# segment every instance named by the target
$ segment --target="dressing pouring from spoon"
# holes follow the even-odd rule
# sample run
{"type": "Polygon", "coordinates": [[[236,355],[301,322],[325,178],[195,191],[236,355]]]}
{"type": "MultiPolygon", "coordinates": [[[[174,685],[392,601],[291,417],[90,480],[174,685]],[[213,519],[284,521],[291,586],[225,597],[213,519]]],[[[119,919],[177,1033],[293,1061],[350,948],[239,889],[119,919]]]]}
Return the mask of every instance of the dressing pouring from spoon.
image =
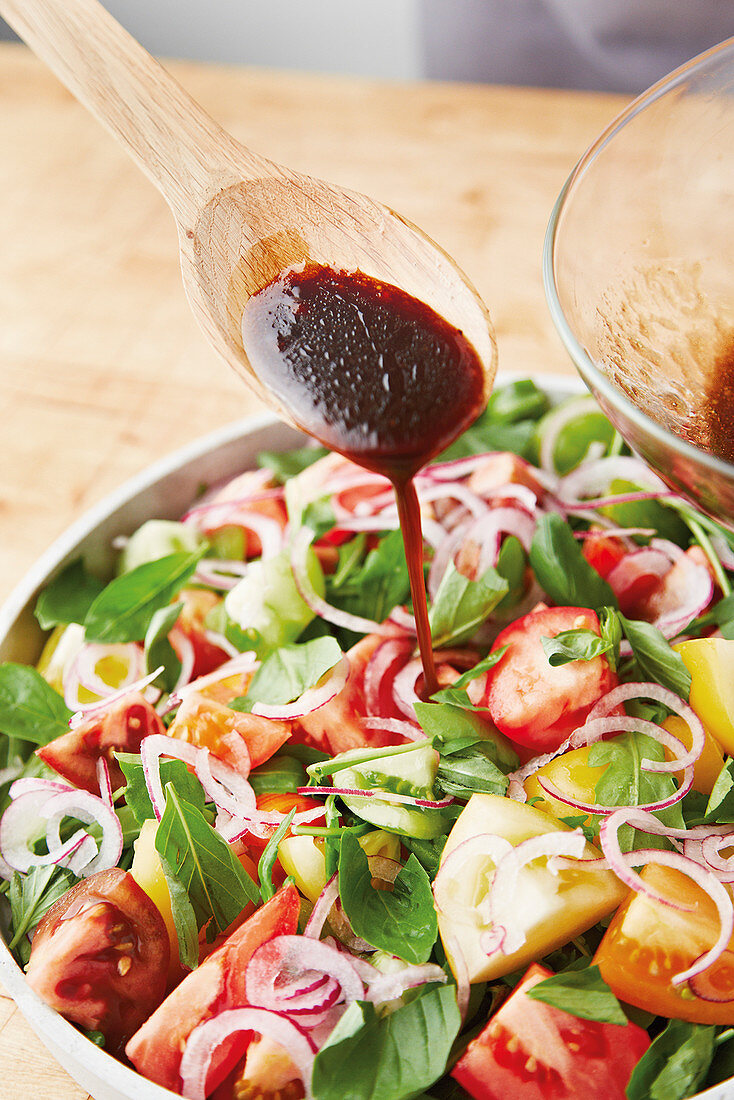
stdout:
{"type": "Polygon", "coordinates": [[[417,470],[452,442],[481,411],[490,393],[496,369],[496,348],[489,314],[475,289],[449,256],[417,228],[369,197],[298,173],[251,152],[228,135],[96,0],[0,0],[0,13],[84,105],[119,139],[169,203],[177,226],[183,283],[192,311],[213,347],[280,416],[353,460],[388,477],[396,489],[427,694],[437,689],[423,579],[420,516],[412,479],[417,470]]]}

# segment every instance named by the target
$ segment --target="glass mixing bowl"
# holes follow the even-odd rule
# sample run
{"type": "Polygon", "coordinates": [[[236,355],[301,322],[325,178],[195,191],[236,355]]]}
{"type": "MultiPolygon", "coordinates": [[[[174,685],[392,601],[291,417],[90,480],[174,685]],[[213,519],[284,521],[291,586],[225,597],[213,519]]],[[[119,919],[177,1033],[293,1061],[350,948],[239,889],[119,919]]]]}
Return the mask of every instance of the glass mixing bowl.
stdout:
{"type": "Polygon", "coordinates": [[[581,376],[624,438],[677,491],[729,526],[734,526],[734,37],[697,57],[650,88],[613,121],[579,161],[558,198],[550,220],[544,250],[544,281],[552,318],[581,376]]]}

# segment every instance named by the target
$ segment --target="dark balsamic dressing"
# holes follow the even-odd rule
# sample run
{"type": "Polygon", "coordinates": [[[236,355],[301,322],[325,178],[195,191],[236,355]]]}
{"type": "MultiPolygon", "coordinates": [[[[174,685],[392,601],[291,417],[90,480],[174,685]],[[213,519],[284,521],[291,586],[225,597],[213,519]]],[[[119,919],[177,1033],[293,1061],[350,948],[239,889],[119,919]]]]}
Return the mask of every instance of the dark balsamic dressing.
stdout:
{"type": "Polygon", "coordinates": [[[446,447],[477,417],[485,401],[484,369],[475,349],[462,333],[424,303],[397,287],[357,273],[338,272],[318,264],[306,264],[302,269],[286,271],[247,302],[242,319],[243,346],[258,380],[277,396],[297,424],[323,444],[364,467],[386,476],[394,485],[410,580],[426,694],[437,690],[423,574],[423,552],[419,506],[412,478],[418,470],[446,447]]]}

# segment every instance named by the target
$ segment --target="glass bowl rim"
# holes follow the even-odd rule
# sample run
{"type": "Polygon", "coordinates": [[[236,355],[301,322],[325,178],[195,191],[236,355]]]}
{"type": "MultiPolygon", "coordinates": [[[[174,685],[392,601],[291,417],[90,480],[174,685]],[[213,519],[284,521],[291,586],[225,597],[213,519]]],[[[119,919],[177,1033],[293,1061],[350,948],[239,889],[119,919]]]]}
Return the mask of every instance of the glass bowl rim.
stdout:
{"type": "Polygon", "coordinates": [[[612,409],[619,408],[635,427],[684,458],[734,481],[734,464],[718,457],[670,431],[644,412],[603,374],[577,338],[565,316],[560,300],[555,274],[554,255],[560,219],[569,193],[603,149],[624,126],[650,105],[719,55],[730,51],[734,58],[734,35],[694,57],[662,78],[628,104],[604,129],[578,160],[565,182],[554,204],[545,234],[542,258],[542,273],[546,299],[554,325],[578,372],[589,387],[598,392],[612,409]]]}

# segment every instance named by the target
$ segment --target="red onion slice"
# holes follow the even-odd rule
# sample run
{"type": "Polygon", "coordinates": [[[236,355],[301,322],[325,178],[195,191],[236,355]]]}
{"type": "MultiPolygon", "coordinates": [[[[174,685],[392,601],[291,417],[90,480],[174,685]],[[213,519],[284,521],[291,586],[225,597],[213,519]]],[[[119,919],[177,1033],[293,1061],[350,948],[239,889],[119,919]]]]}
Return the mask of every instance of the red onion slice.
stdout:
{"type": "Polygon", "coordinates": [[[141,761],[146,784],[156,818],[160,822],[165,808],[165,798],[160,773],[160,759],[164,756],[180,759],[195,769],[205,791],[215,804],[228,812],[235,810],[232,816],[248,818],[255,805],[255,794],[248,781],[238,772],[217,758],[209,756],[209,750],[163,734],[153,734],[143,739],[140,747],[141,761]]]}
{"type": "MultiPolygon", "coordinates": [[[[7,808],[0,822],[0,851],[3,860],[11,872],[26,874],[32,867],[53,864],[67,866],[70,859],[88,837],[83,830],[79,830],[62,845],[57,846],[46,855],[36,855],[31,846],[43,836],[47,822],[41,811],[53,795],[46,790],[35,790],[20,793],[7,808]]],[[[94,845],[90,858],[96,854],[96,844],[92,841],[94,845]]]]}
{"type": "MultiPolygon", "coordinates": [[[[447,975],[443,968],[435,964],[428,963],[421,965],[412,965],[406,966],[397,971],[383,974],[375,970],[375,975],[368,984],[366,999],[376,1004],[381,1004],[398,999],[409,989],[435,982],[443,984],[447,983],[447,975]]],[[[457,1000],[460,994],[457,985],[457,1000]]],[[[462,996],[464,991],[462,987],[462,996]]]]}
{"type": "MultiPolygon", "coordinates": [[[[229,660],[221,665],[217,669],[190,682],[177,687],[174,693],[176,705],[192,693],[200,691],[204,688],[236,675],[246,675],[256,671],[260,663],[253,651],[240,652],[235,650],[235,655],[229,660]]],[[[220,640],[214,644],[220,645],[220,640]]]]}
{"type": "Polygon", "coordinates": [[[64,672],[63,681],[64,700],[71,711],[92,709],[131,689],[131,685],[136,684],[144,674],[145,668],[143,649],[134,643],[107,645],[96,643],[87,643],[82,645],[73,661],[64,672]],[[127,671],[122,683],[118,688],[114,688],[97,673],[96,668],[99,662],[107,658],[111,658],[127,666],[127,671]],[[89,703],[82,704],[79,699],[79,687],[83,687],[100,698],[89,703]]]}
{"type": "Polygon", "coordinates": [[[374,716],[368,716],[361,719],[363,727],[369,729],[377,729],[403,737],[408,741],[414,741],[427,740],[427,736],[423,730],[412,722],[399,719],[381,718],[374,716]]]}
{"type": "Polygon", "coordinates": [[[320,936],[331,909],[339,896],[338,876],[336,872],[329,880],[321,892],[305,926],[303,936],[319,940],[320,936]]]}
{"type": "Polygon", "coordinates": [[[81,877],[86,877],[118,865],[123,849],[123,834],[121,824],[113,808],[96,796],[83,790],[53,794],[39,810],[39,814],[47,819],[46,839],[50,850],[61,849],[60,825],[65,818],[70,817],[87,824],[98,824],[102,829],[102,837],[98,847],[96,841],[87,835],[90,845],[83,845],[67,862],[68,868],[81,877]]]}
{"type": "Polygon", "coordinates": [[[287,704],[254,703],[251,712],[255,715],[273,719],[282,719],[300,718],[321,708],[342,691],[348,680],[350,666],[348,658],[344,655],[319,684],[308,689],[296,700],[287,704]]]}
{"type": "Polygon", "coordinates": [[[305,1032],[284,1015],[263,1008],[246,1007],[226,1010],[194,1028],[187,1041],[180,1064],[180,1073],[182,1081],[181,1095],[188,1100],[206,1100],[206,1079],[213,1054],[225,1039],[238,1032],[254,1032],[270,1039],[287,1052],[302,1080],[306,1100],[311,1100],[311,1078],[315,1048],[305,1032]]]}
{"type": "Polygon", "coordinates": [[[245,990],[248,1003],[288,1014],[295,1009],[318,1013],[338,1002],[347,1005],[364,996],[364,984],[343,954],[325,942],[298,935],[281,935],[268,940],[253,953],[245,972],[245,990]],[[303,980],[305,975],[311,980],[320,975],[325,975],[331,980],[328,987],[314,987],[311,995],[303,991],[310,983],[303,980]],[[336,987],[336,1000],[327,1002],[323,993],[336,987]]]}
{"type": "Polygon", "coordinates": [[[455,801],[452,796],[447,796],[439,800],[435,800],[400,794],[380,788],[369,789],[319,786],[298,787],[297,794],[320,794],[353,797],[377,798],[381,802],[410,805],[416,807],[439,809],[447,807],[455,801]]]}
{"type": "MultiPolygon", "coordinates": [[[[129,694],[141,692],[151,684],[164,670],[164,666],[160,666],[146,676],[119,689],[101,699],[88,704],[79,704],[76,711],[69,720],[69,724],[72,729],[78,725],[86,718],[98,711],[103,711],[129,694]]],[[[156,698],[160,695],[156,688],[156,698]]]]}
{"type": "MultiPolygon", "coordinates": [[[[466,920],[466,906],[463,901],[457,903],[453,896],[455,892],[452,886],[460,877],[465,866],[469,861],[480,858],[489,858],[496,868],[503,857],[512,851],[512,846],[508,840],[495,834],[483,833],[474,836],[462,842],[444,859],[434,880],[433,891],[436,908],[447,917],[459,920],[466,920]]],[[[490,920],[489,910],[483,913],[485,924],[490,920]]]]}
{"type": "Polygon", "coordinates": [[[396,667],[404,662],[413,651],[414,639],[403,634],[396,634],[393,630],[393,636],[380,643],[374,650],[365,667],[363,675],[363,686],[366,708],[368,716],[380,717],[383,709],[381,700],[385,678],[391,674],[396,667]]]}
{"type": "MultiPolygon", "coordinates": [[[[589,497],[598,497],[614,480],[621,480],[633,483],[657,495],[671,495],[670,491],[661,479],[656,475],[639,459],[627,456],[612,456],[592,461],[586,462],[559,480],[557,492],[562,503],[580,502],[589,497]]],[[[589,502],[585,501],[587,508],[589,502]]]]}
{"type": "Polygon", "coordinates": [[[97,778],[99,786],[101,799],[110,809],[114,810],[114,804],[109,767],[106,759],[101,755],[97,761],[96,768],[97,778]]]}
{"type": "MultiPolygon", "coordinates": [[[[705,744],[705,733],[703,725],[692,707],[670,690],[652,682],[634,682],[617,686],[600,699],[591,710],[587,718],[587,725],[596,718],[605,717],[618,706],[634,699],[649,699],[660,703],[680,716],[686,723],[690,729],[692,740],[691,748],[672,761],[642,761],[646,770],[658,772],[676,772],[696,763],[702,752],[705,744]]],[[[667,732],[660,727],[656,727],[659,732],[655,734],[651,732],[651,736],[677,750],[666,737],[667,732]]],[[[639,728],[643,725],[640,720],[636,720],[639,728]]],[[[648,732],[647,723],[643,732],[648,732]]],[[[683,746],[676,738],[678,745],[683,746]]]]}

